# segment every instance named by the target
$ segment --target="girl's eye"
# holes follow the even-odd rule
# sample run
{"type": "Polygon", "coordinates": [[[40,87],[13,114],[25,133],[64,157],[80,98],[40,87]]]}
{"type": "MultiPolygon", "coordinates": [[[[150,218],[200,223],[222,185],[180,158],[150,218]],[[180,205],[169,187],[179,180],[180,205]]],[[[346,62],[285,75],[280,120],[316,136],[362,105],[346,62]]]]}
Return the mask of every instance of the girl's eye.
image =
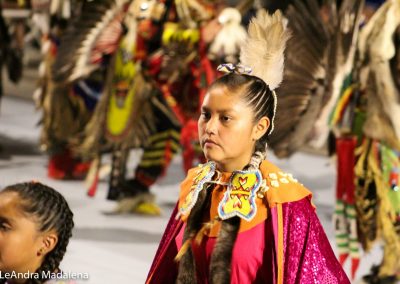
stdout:
{"type": "Polygon", "coordinates": [[[229,122],[231,119],[231,117],[227,116],[222,116],[221,119],[221,121],[225,122],[229,122]]]}
{"type": "Polygon", "coordinates": [[[202,112],[201,114],[201,118],[205,119],[206,120],[210,119],[211,116],[210,113],[206,112],[202,112]]]}
{"type": "Polygon", "coordinates": [[[6,231],[10,230],[10,226],[7,224],[3,222],[1,222],[0,225],[0,231],[6,231]]]}

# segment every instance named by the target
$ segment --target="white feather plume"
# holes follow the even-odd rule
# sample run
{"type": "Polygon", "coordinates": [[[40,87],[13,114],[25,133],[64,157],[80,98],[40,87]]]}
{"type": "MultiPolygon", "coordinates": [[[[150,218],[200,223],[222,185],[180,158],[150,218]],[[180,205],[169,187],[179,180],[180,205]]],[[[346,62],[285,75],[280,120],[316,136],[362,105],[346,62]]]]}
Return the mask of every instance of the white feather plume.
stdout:
{"type": "Polygon", "coordinates": [[[264,10],[259,10],[256,17],[252,19],[249,25],[247,39],[241,49],[240,59],[242,64],[252,68],[252,75],[256,76],[265,81],[271,90],[273,90],[279,86],[283,78],[284,60],[284,52],[287,40],[290,38],[290,33],[287,27],[287,22],[278,9],[274,14],[270,15],[264,10]]]}

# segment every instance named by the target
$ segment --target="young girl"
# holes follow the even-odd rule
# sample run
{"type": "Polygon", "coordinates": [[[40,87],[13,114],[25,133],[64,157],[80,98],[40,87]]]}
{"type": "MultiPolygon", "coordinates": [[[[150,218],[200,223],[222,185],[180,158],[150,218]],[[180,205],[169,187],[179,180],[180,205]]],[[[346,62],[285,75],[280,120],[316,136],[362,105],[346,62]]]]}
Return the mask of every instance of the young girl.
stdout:
{"type": "Polygon", "coordinates": [[[65,253],[74,226],[73,215],[66,201],[62,195],[53,189],[38,182],[30,182],[28,183],[21,183],[9,186],[0,192],[0,268],[1,274],[0,283],[44,283],[46,280],[46,275],[59,272],[59,265],[65,253]],[[10,275],[17,276],[12,279],[7,279],[10,275]]]}
{"type": "Polygon", "coordinates": [[[232,72],[220,78],[211,85],[202,105],[202,114],[198,121],[200,142],[205,155],[209,162],[189,171],[187,178],[182,183],[178,204],[168,225],[148,276],[147,283],[241,283],[350,283],[333,252],[311,202],[311,193],[289,174],[285,173],[265,159],[267,141],[274,128],[274,122],[277,100],[274,90],[282,79],[284,46],[289,36],[279,11],[271,16],[263,12],[249,25],[249,36],[241,52],[241,65],[225,64],[222,68],[232,72]]]}

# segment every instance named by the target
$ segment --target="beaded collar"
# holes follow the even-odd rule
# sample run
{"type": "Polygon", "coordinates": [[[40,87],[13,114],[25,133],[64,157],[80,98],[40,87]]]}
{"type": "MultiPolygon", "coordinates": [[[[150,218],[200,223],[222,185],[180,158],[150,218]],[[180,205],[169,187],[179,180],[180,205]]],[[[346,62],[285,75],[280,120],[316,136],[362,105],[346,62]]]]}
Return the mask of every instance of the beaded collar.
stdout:
{"type": "Polygon", "coordinates": [[[221,174],[216,170],[216,166],[214,162],[210,162],[200,165],[192,184],[190,191],[182,205],[179,209],[179,214],[186,215],[189,213],[196,203],[200,192],[206,188],[206,184],[218,184],[227,186],[227,189],[222,199],[219,203],[218,210],[219,219],[225,220],[235,216],[237,216],[247,221],[251,221],[257,213],[257,208],[255,200],[257,196],[263,198],[265,193],[268,189],[260,171],[258,170],[242,170],[232,172],[228,182],[223,182],[220,180],[221,174]]]}

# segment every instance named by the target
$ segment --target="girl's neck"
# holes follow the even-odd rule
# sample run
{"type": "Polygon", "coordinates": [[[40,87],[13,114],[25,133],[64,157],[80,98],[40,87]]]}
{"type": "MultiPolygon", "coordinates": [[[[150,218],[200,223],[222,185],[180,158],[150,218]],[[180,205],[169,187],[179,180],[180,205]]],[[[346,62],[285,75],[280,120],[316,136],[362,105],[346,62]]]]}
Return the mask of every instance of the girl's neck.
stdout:
{"type": "Polygon", "coordinates": [[[221,163],[216,162],[216,166],[217,170],[223,173],[231,173],[235,171],[242,170],[249,164],[251,156],[250,157],[249,159],[245,159],[242,161],[235,160],[237,161],[219,162],[221,163]]]}

